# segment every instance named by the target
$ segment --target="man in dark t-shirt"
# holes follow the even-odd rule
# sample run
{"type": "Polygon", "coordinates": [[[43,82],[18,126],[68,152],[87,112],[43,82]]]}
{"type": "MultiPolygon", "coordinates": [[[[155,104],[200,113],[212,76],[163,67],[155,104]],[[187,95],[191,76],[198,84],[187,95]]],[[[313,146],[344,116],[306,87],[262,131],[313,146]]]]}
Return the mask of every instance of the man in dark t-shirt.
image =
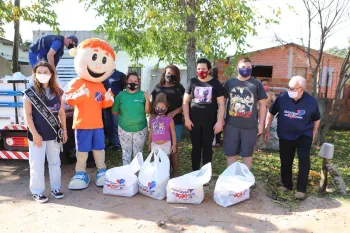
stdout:
{"type": "Polygon", "coordinates": [[[224,151],[227,158],[227,166],[228,166],[237,161],[239,154],[243,159],[243,161],[250,169],[252,165],[252,157],[257,138],[263,131],[266,113],[266,100],[267,96],[261,82],[251,77],[252,63],[249,58],[243,58],[238,61],[237,68],[240,74],[236,77],[228,80],[224,83],[225,95],[228,100],[225,125],[224,134],[224,151]],[[259,103],[259,111],[257,107],[259,103]]]}
{"type": "Polygon", "coordinates": [[[289,83],[289,89],[287,93],[281,93],[273,104],[270,106],[265,129],[265,141],[269,138],[271,124],[274,117],[277,113],[277,132],[279,139],[279,149],[281,164],[281,177],[282,185],[279,189],[283,191],[293,190],[292,170],[293,162],[296,150],[298,154],[299,165],[297,191],[295,195],[296,199],[304,199],[308,181],[308,177],[310,169],[310,152],[312,143],[315,138],[320,122],[320,114],[317,102],[315,98],[305,92],[306,84],[305,78],[298,76],[293,76],[289,83]]]}

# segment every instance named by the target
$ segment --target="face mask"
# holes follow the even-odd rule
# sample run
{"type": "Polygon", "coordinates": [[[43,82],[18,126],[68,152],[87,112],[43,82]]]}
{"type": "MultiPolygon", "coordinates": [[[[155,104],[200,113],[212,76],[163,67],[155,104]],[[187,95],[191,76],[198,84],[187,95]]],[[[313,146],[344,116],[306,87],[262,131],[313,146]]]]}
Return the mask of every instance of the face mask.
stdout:
{"type": "Polygon", "coordinates": [[[176,76],[174,75],[165,75],[165,81],[168,83],[174,83],[176,79],[176,76]]]}
{"type": "Polygon", "coordinates": [[[166,109],[164,108],[156,108],[155,111],[158,115],[163,115],[166,111],[166,109]]]}
{"type": "Polygon", "coordinates": [[[71,49],[75,47],[73,43],[71,43],[68,45],[68,49],[71,49]]]}
{"type": "Polygon", "coordinates": [[[136,90],[138,88],[138,84],[134,83],[127,83],[127,87],[132,91],[136,90]]]}
{"type": "Polygon", "coordinates": [[[250,76],[252,72],[252,68],[239,68],[238,70],[239,74],[243,77],[248,77],[250,76]]]}
{"type": "Polygon", "coordinates": [[[208,75],[208,71],[197,71],[197,74],[200,79],[205,79],[208,75]]]}
{"type": "Polygon", "coordinates": [[[288,96],[291,98],[296,98],[298,96],[298,92],[296,91],[288,91],[288,96]]]}
{"type": "Polygon", "coordinates": [[[264,89],[266,92],[269,91],[269,87],[270,86],[266,85],[265,84],[264,89]]]}
{"type": "Polygon", "coordinates": [[[38,80],[40,83],[45,84],[43,83],[48,83],[51,77],[51,75],[47,74],[36,74],[35,76],[38,80]]]}

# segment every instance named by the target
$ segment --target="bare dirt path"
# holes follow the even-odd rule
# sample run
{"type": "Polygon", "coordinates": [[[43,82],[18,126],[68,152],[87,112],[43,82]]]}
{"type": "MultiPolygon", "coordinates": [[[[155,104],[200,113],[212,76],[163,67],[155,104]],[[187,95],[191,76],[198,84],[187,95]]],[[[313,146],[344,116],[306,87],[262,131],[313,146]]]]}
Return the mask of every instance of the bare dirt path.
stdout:
{"type": "MultiPolygon", "coordinates": [[[[65,198],[61,200],[56,200],[51,197],[47,204],[39,204],[33,201],[28,187],[29,183],[29,170],[27,161],[10,161],[0,160],[0,232],[5,233],[9,232],[13,233],[22,232],[28,233],[47,232],[53,233],[58,232],[146,232],[259,232],[295,232],[299,233],[318,232],[328,232],[333,233],[350,232],[350,203],[343,203],[337,200],[322,199],[314,197],[307,198],[297,210],[289,210],[275,203],[265,195],[261,184],[251,192],[251,199],[231,207],[224,208],[216,204],[212,198],[212,194],[208,194],[202,204],[196,205],[167,204],[165,200],[159,201],[138,194],[131,198],[126,198],[103,195],[102,190],[91,183],[87,190],[79,191],[71,191],[67,189],[68,183],[74,172],[74,165],[62,165],[62,188],[65,194],[65,198]],[[163,221],[167,224],[163,227],[157,226],[157,221],[163,221]]],[[[90,176],[94,177],[95,169],[89,169],[90,176]]],[[[46,194],[50,191],[48,180],[46,194]]]]}

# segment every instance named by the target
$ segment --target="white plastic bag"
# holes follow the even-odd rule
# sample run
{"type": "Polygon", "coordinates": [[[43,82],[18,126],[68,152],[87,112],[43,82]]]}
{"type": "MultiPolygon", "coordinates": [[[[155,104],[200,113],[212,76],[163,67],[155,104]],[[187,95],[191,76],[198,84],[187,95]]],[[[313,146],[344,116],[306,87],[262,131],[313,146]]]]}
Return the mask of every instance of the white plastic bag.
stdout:
{"type": "Polygon", "coordinates": [[[141,166],[143,163],[143,158],[142,153],[138,153],[134,158],[130,164],[119,167],[112,168],[107,170],[105,175],[105,179],[104,183],[103,192],[105,194],[120,196],[131,197],[135,195],[138,191],[138,179],[135,173],[139,171],[141,166]]]}
{"type": "Polygon", "coordinates": [[[219,177],[216,183],[214,194],[214,201],[221,206],[226,207],[233,205],[244,200],[249,199],[249,189],[255,182],[255,178],[248,168],[245,164],[239,162],[235,162],[235,163],[229,166],[219,177]]]}
{"type": "Polygon", "coordinates": [[[163,200],[166,196],[166,186],[169,180],[170,174],[170,162],[168,157],[165,152],[160,149],[153,149],[148,157],[143,164],[140,170],[139,175],[139,180],[138,184],[140,193],[158,200],[163,200]],[[155,159],[151,162],[152,157],[155,159]]]}
{"type": "Polygon", "coordinates": [[[201,169],[184,175],[180,177],[174,178],[169,181],[167,187],[167,203],[180,203],[199,204],[203,201],[204,197],[204,193],[203,186],[206,183],[210,181],[212,173],[211,163],[208,163],[201,168],[201,169]]]}

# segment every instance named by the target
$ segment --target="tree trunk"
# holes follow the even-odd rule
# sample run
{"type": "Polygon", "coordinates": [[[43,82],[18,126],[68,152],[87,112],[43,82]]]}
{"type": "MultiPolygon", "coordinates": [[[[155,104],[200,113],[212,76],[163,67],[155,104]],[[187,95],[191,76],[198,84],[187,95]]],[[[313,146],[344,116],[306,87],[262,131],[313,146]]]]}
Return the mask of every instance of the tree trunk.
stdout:
{"type": "MultiPolygon", "coordinates": [[[[187,62],[187,81],[191,78],[195,76],[196,76],[196,39],[194,35],[195,29],[195,16],[192,12],[192,14],[188,15],[187,13],[186,23],[187,29],[186,31],[188,35],[187,44],[186,54],[187,62]]],[[[193,13],[195,11],[195,0],[187,0],[186,2],[185,0],[187,7],[191,8],[193,13]]]]}
{"type": "MultiPolygon", "coordinates": [[[[19,44],[20,39],[19,28],[20,24],[19,19],[19,17],[14,19],[14,38],[13,45],[12,64],[12,73],[14,73],[20,71],[19,60],[18,62],[19,44]]],[[[20,7],[20,0],[15,0],[15,7],[21,8],[20,7]]]]}

